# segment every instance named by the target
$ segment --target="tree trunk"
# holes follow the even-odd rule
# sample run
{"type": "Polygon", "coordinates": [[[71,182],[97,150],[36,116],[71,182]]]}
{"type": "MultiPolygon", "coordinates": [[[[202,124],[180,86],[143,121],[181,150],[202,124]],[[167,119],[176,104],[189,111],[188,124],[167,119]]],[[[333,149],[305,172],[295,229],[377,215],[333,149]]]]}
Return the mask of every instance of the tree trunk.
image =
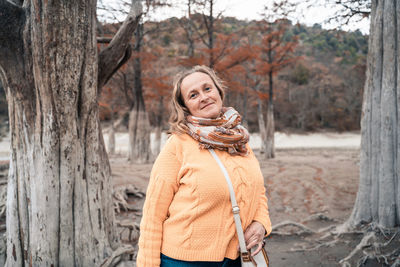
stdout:
{"type": "Polygon", "coordinates": [[[115,132],[114,119],[114,115],[113,108],[111,108],[111,126],[109,131],[108,140],[108,154],[112,155],[115,154],[115,132]]]}
{"type": "Polygon", "coordinates": [[[395,0],[378,0],[372,2],[372,6],[366,81],[365,85],[361,126],[360,183],[355,205],[349,221],[353,225],[372,222],[384,227],[394,227],[400,225],[400,183],[399,179],[400,167],[400,135],[399,116],[400,118],[399,99],[400,93],[399,89],[400,77],[398,65],[400,58],[399,48],[400,34],[399,28],[400,22],[400,4],[395,0]]]}
{"type": "Polygon", "coordinates": [[[274,123],[274,118],[273,103],[269,102],[267,110],[267,116],[266,131],[265,148],[265,152],[264,154],[265,158],[275,158],[274,137],[275,128],[274,123]]]}
{"type": "MultiPolygon", "coordinates": [[[[248,128],[248,95],[247,90],[245,90],[242,97],[243,97],[242,102],[242,111],[243,109],[242,116],[242,125],[246,128],[248,128]]],[[[239,96],[241,95],[239,94],[238,94],[239,96]]],[[[239,102],[240,104],[240,101],[239,102]]]]}
{"type": "Polygon", "coordinates": [[[140,56],[143,33],[143,23],[140,23],[135,32],[135,48],[136,56],[134,60],[134,88],[135,102],[129,116],[129,138],[130,142],[129,159],[131,162],[140,163],[146,163],[150,161],[151,154],[150,137],[151,130],[147,112],[146,111],[143,94],[142,77],[141,60],[140,56]]]}
{"type": "Polygon", "coordinates": [[[130,146],[129,161],[136,163],[149,163],[151,154],[150,143],[150,134],[151,130],[149,122],[147,113],[145,110],[135,108],[139,105],[135,105],[135,106],[131,111],[129,117],[129,134],[130,146]]]}
{"type": "MultiPolygon", "coordinates": [[[[265,150],[265,155],[264,153],[265,158],[274,158],[275,156],[274,141],[274,137],[275,127],[274,120],[273,99],[274,95],[273,94],[273,73],[274,71],[272,66],[271,69],[268,74],[269,78],[269,90],[268,101],[267,114],[266,133],[266,137],[265,141],[266,145],[265,150]]],[[[271,42],[268,42],[269,47],[268,54],[268,63],[269,63],[271,67],[273,63],[273,57],[272,53],[271,42]]]]}
{"type": "Polygon", "coordinates": [[[194,56],[194,40],[195,42],[193,35],[193,27],[192,22],[193,24],[192,17],[191,6],[193,5],[192,0],[188,0],[187,2],[188,12],[188,21],[187,25],[184,25],[184,29],[186,30],[186,34],[188,43],[188,47],[187,54],[189,58],[193,58],[194,56]]]}
{"type": "Polygon", "coordinates": [[[155,146],[154,155],[158,155],[161,149],[161,144],[162,128],[163,117],[164,109],[163,100],[164,102],[164,97],[162,96],[160,96],[158,108],[157,123],[155,133],[155,146]]]}
{"type": "Polygon", "coordinates": [[[95,25],[96,1],[85,1],[27,2],[22,8],[5,1],[0,1],[1,11],[9,9],[8,19],[15,17],[11,24],[1,30],[2,43],[0,47],[0,68],[1,78],[6,90],[10,118],[11,154],[8,188],[7,211],[7,257],[6,266],[98,266],[111,255],[118,241],[114,232],[114,215],[112,207],[112,199],[110,167],[105,152],[98,116],[97,91],[97,54],[95,25]],[[5,42],[4,31],[8,26],[16,29],[12,42],[5,42]]]}
{"type": "Polygon", "coordinates": [[[261,147],[260,151],[263,155],[266,151],[266,149],[267,145],[266,143],[267,135],[266,128],[263,111],[263,104],[261,99],[259,97],[257,100],[258,106],[258,110],[257,115],[259,128],[261,143],[261,147]]]}
{"type": "Polygon", "coordinates": [[[207,47],[210,49],[209,58],[209,67],[212,68],[213,68],[215,64],[214,59],[214,50],[213,52],[214,44],[214,23],[213,10],[214,0],[209,0],[210,7],[209,11],[209,15],[208,28],[207,26],[209,40],[208,41],[209,46],[207,47]]]}

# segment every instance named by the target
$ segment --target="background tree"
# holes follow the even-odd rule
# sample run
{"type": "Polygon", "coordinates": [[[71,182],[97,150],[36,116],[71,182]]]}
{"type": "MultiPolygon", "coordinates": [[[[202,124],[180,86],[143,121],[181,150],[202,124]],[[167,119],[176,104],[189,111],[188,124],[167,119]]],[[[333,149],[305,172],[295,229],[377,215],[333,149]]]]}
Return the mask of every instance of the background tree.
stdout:
{"type": "MultiPolygon", "coordinates": [[[[133,163],[146,163],[152,160],[152,156],[150,142],[150,138],[151,130],[148,112],[144,98],[143,75],[143,57],[146,44],[145,38],[155,33],[160,33],[161,31],[158,23],[154,23],[149,27],[145,28],[143,19],[149,17],[151,11],[162,6],[167,6],[168,4],[164,1],[146,1],[146,11],[143,17],[135,31],[134,35],[133,54],[132,62],[131,62],[123,75],[124,83],[124,88],[129,90],[131,92],[126,92],[127,98],[129,102],[130,109],[128,126],[129,140],[129,160],[133,163]]],[[[122,8],[117,12],[126,13],[122,8]]],[[[120,1],[126,5],[127,1],[120,1]]]]}
{"type": "Polygon", "coordinates": [[[274,138],[275,128],[273,103],[274,97],[274,76],[281,70],[289,64],[297,59],[293,54],[295,46],[297,45],[297,38],[295,37],[290,41],[285,41],[283,37],[287,28],[286,24],[287,20],[279,20],[272,23],[265,21],[261,22],[259,26],[262,37],[261,45],[254,50],[259,51],[259,53],[255,55],[258,59],[254,74],[263,79],[268,76],[268,85],[262,84],[260,80],[256,81],[257,89],[259,85],[265,85],[268,89],[268,98],[263,94],[263,90],[259,89],[258,114],[259,125],[262,142],[261,153],[263,153],[266,158],[272,158],[275,156],[274,147],[274,138]],[[267,99],[267,111],[266,122],[264,121],[263,114],[263,103],[262,99],[267,99]]]}
{"type": "Polygon", "coordinates": [[[363,109],[361,124],[360,182],[356,202],[349,222],[352,226],[372,222],[386,228],[400,226],[400,186],[399,179],[400,161],[398,155],[400,150],[399,135],[400,131],[399,116],[400,74],[398,68],[400,56],[399,46],[400,34],[398,23],[400,19],[400,4],[394,0],[372,1],[370,33],[367,66],[367,77],[364,90],[363,109]]]}
{"type": "Polygon", "coordinates": [[[151,157],[150,142],[150,125],[148,115],[145,104],[143,94],[142,71],[142,63],[141,54],[143,42],[144,31],[144,27],[143,23],[140,23],[135,32],[135,44],[134,49],[135,53],[133,61],[133,68],[134,82],[132,87],[134,96],[133,107],[129,115],[129,126],[128,130],[129,134],[129,160],[132,162],[141,163],[145,163],[149,161],[151,157]]]}
{"type": "Polygon", "coordinates": [[[98,115],[97,97],[99,89],[118,67],[127,52],[129,37],[134,30],[141,15],[141,2],[133,1],[130,15],[105,51],[97,55],[95,26],[96,1],[41,2],[35,1],[14,1],[0,0],[0,9],[0,76],[6,92],[10,117],[11,153],[7,198],[7,266],[91,266],[108,265],[119,256],[118,241],[114,233],[114,216],[112,206],[111,181],[110,169],[104,147],[98,115]]]}

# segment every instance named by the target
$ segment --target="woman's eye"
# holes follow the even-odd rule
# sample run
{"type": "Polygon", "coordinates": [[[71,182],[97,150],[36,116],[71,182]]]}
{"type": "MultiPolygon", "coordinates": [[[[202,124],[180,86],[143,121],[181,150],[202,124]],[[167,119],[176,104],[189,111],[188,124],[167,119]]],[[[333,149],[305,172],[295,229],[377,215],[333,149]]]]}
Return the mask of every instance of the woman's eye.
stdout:
{"type": "Polygon", "coordinates": [[[210,87],[206,87],[205,90],[208,91],[212,89],[210,87]]]}
{"type": "Polygon", "coordinates": [[[190,93],[190,98],[192,98],[196,97],[197,94],[196,93],[192,93],[191,95],[190,93]]]}

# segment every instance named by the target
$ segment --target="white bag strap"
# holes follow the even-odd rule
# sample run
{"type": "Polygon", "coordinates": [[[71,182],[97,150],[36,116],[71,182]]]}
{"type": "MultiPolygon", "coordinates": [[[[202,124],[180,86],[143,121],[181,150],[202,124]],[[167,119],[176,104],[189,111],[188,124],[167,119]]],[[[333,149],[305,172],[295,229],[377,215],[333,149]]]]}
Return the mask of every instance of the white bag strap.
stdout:
{"type": "Polygon", "coordinates": [[[243,230],[239,213],[240,213],[240,210],[236,200],[234,190],[228,173],[222,162],[213,149],[208,149],[209,151],[216,161],[221,169],[227,182],[229,190],[231,203],[232,205],[232,210],[236,227],[236,230],[238,237],[240,249],[241,254],[246,254],[248,253],[245,242],[243,230]]]}

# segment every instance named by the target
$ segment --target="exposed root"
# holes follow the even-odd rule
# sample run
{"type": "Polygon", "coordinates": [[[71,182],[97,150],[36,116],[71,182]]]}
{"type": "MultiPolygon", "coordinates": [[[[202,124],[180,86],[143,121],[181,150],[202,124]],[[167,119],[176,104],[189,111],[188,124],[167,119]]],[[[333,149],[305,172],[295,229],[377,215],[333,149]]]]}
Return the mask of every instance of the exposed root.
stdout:
{"type": "Polygon", "coordinates": [[[396,261],[390,266],[393,267],[399,267],[400,265],[400,257],[399,255],[396,259],[396,261]]]}
{"type": "Polygon", "coordinates": [[[337,243],[340,241],[337,239],[335,239],[330,241],[321,243],[315,246],[307,248],[293,249],[293,248],[289,251],[294,252],[300,252],[309,251],[313,251],[317,250],[322,247],[332,247],[337,243]]]}
{"type": "Polygon", "coordinates": [[[128,238],[128,240],[130,243],[138,241],[139,233],[140,226],[136,223],[131,220],[124,220],[122,221],[117,221],[117,227],[119,227],[123,228],[121,232],[120,233],[120,239],[122,240],[123,233],[127,230],[129,231],[128,238]]]}
{"type": "Polygon", "coordinates": [[[112,267],[117,265],[121,260],[121,256],[125,254],[133,254],[135,251],[134,247],[133,247],[130,245],[124,245],[126,246],[119,247],[117,250],[113,251],[112,255],[103,262],[100,266],[103,267],[112,267]]]}
{"type": "Polygon", "coordinates": [[[301,229],[301,231],[297,231],[294,233],[293,234],[299,235],[306,234],[311,234],[316,233],[315,231],[309,228],[303,224],[287,220],[277,224],[272,227],[272,231],[271,234],[278,235],[291,235],[292,233],[275,231],[280,228],[282,228],[288,226],[294,226],[301,229]]]}
{"type": "Polygon", "coordinates": [[[337,220],[329,217],[322,213],[318,213],[314,214],[308,217],[304,220],[303,219],[302,223],[305,223],[309,221],[316,220],[326,221],[337,222],[337,220]]]}
{"type": "MultiPolygon", "coordinates": [[[[344,258],[339,262],[342,267],[348,267],[357,265],[356,257],[362,258],[358,261],[358,266],[362,266],[368,261],[373,260],[385,266],[396,266],[400,267],[400,228],[384,228],[373,223],[354,226],[351,222],[347,221],[343,224],[333,225],[316,230],[311,229],[303,224],[290,221],[284,221],[273,226],[273,230],[271,234],[284,236],[293,235],[309,234],[312,236],[302,240],[302,243],[296,243],[294,247],[288,251],[295,252],[315,251],[325,247],[332,247],[340,243],[345,243],[349,244],[354,241],[354,235],[363,235],[358,245],[344,258]],[[293,231],[279,231],[286,226],[299,228],[299,230],[293,231]],[[350,235],[350,239],[344,237],[350,235]]],[[[302,221],[305,222],[315,220],[331,220],[323,214],[315,214],[302,221]]]]}
{"type": "Polygon", "coordinates": [[[342,264],[342,266],[348,266],[346,265],[345,265],[356,253],[362,251],[364,248],[369,247],[372,245],[368,242],[372,239],[376,239],[375,233],[373,232],[371,232],[369,233],[363,237],[361,241],[356,247],[348,256],[338,262],[342,264]]]}
{"type": "Polygon", "coordinates": [[[129,197],[139,198],[140,199],[144,197],[145,193],[131,184],[121,186],[114,188],[113,199],[114,197],[114,208],[116,212],[116,213],[120,213],[121,209],[125,211],[132,211],[136,213],[140,213],[141,210],[137,208],[137,205],[132,204],[128,203],[128,202],[129,197]]]}
{"type": "Polygon", "coordinates": [[[383,263],[389,266],[390,262],[394,262],[392,266],[396,266],[398,260],[397,260],[400,256],[400,249],[398,246],[391,252],[384,254],[383,250],[388,248],[391,243],[395,240],[399,233],[399,230],[390,237],[390,239],[388,235],[391,229],[387,229],[371,224],[369,227],[368,231],[364,236],[360,242],[352,252],[346,257],[339,262],[344,266],[350,266],[350,261],[357,253],[362,252],[364,255],[358,263],[359,266],[365,264],[367,260],[375,260],[379,263],[383,263]],[[379,236],[383,237],[389,240],[385,242],[378,242],[379,236]],[[370,230],[373,229],[373,231],[370,230]]]}

